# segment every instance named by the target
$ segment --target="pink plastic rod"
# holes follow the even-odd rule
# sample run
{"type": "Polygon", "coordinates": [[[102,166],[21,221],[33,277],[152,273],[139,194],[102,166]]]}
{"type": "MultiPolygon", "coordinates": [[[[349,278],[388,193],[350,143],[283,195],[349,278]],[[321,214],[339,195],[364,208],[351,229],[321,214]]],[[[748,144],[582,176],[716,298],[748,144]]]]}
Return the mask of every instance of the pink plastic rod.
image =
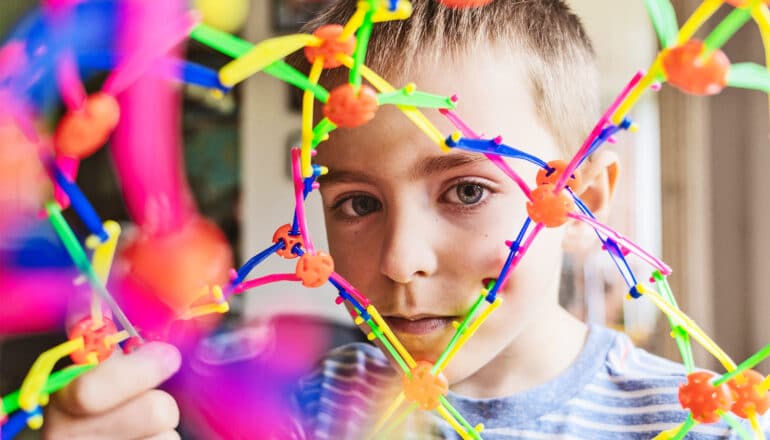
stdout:
{"type": "Polygon", "coordinates": [[[296,213],[301,235],[303,239],[304,245],[307,251],[312,254],[314,251],[314,247],[308,230],[304,206],[304,199],[303,195],[304,191],[300,163],[300,149],[296,148],[291,149],[292,170],[293,180],[294,182],[296,213]]]}
{"type": "Polygon", "coordinates": [[[330,278],[339,284],[365,308],[369,306],[370,304],[369,300],[363,295],[343,277],[334,271],[330,276],[330,278]]]}
{"type": "Polygon", "coordinates": [[[588,216],[577,213],[568,213],[569,217],[586,223],[595,229],[605,234],[618,244],[627,248],[633,253],[660,271],[664,275],[669,275],[672,271],[670,267],[663,262],[633,242],[629,239],[613,229],[588,216]]]}
{"type": "Polygon", "coordinates": [[[284,281],[301,281],[294,273],[286,273],[284,274],[273,274],[257,278],[241,283],[233,289],[232,294],[235,295],[260,286],[272,283],[284,281]]]}
{"type": "Polygon", "coordinates": [[[515,255],[510,267],[507,273],[503,277],[503,279],[498,281],[500,284],[501,288],[504,287],[509,275],[512,273],[522,259],[525,254],[530,247],[535,238],[543,228],[545,226],[541,223],[537,223],[527,238],[522,244],[515,255]]]}
{"type": "Polygon", "coordinates": [[[81,109],[86,100],[87,96],[85,89],[79,77],[77,64],[71,51],[68,51],[61,59],[57,67],[57,81],[60,94],[65,105],[69,111],[73,111],[81,109]]]}
{"type": "Polygon", "coordinates": [[[599,135],[601,131],[610,120],[612,115],[626,98],[631,91],[639,82],[645,73],[639,70],[633,77],[603,114],[577,153],[573,157],[557,182],[553,192],[557,194],[563,190],[569,177],[572,175],[583,157],[594,141],[599,135]]]}

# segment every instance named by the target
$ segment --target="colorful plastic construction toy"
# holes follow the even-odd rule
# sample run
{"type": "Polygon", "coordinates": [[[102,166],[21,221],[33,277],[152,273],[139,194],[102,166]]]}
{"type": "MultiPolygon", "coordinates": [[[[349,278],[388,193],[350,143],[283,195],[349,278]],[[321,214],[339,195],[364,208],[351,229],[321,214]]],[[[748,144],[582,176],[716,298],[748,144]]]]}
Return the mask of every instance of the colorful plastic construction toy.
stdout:
{"type": "MultiPolygon", "coordinates": [[[[370,432],[371,437],[385,436],[412,410],[436,411],[465,439],[482,439],[483,425],[466,420],[445,398],[449,388],[442,372],[502,301],[497,294],[543,228],[559,227],[571,219],[590,225],[627,284],[629,299],[646,297],[667,315],[688,376],[680,391],[680,402],[691,415],[680,427],[659,434],[659,439],[681,439],[697,424],[724,420],[746,439],[750,436],[735,417],[749,418],[755,438],[765,438],[756,419],[770,408],[770,380],[751,369],[770,355],[770,344],[738,365],[678,307],[667,281],[671,268],[618,232],[599,222],[571,189],[579,186],[581,162],[619,132],[636,128],[627,116],[643,92],[664,81],[687,93],[711,95],[728,86],[770,91],[770,73],[765,67],[746,63],[732,65],[720,48],[744,24],[753,18],[759,27],[770,60],[770,14],[766,2],[758,0],[727,1],[735,9],[701,42],[692,36],[724,3],[720,0],[705,0],[680,29],[668,0],[649,0],[645,2],[663,48],[648,70],[636,74],[609,107],[571,160],[548,162],[503,143],[502,137],[483,139],[454,112],[458,98],[419,92],[413,83],[396,88],[363,64],[369,36],[375,22],[409,19],[412,5],[406,0],[362,0],[348,23],[322,27],[313,33],[282,36],[253,44],[199,23],[195,13],[185,13],[125,53],[90,47],[72,33],[72,17],[77,9],[89,10],[89,1],[46,2],[33,29],[22,27],[0,48],[0,93],[4,104],[0,115],[14,124],[30,142],[41,147],[42,160],[56,189],[55,198],[45,205],[46,216],[93,293],[90,315],[69,330],[69,341],[41,354],[17,392],[3,397],[0,418],[2,439],[11,438],[27,425],[38,429],[43,422],[41,409],[49,395],[106,358],[121,342],[128,351],[142,342],[142,337],[105,287],[121,229],[114,221],[102,221],[75,183],[77,163],[103,146],[125,113],[118,98],[140,77],[148,73],[169,80],[193,83],[223,93],[254,74],[264,72],[304,90],[301,144],[291,151],[295,204],[292,220],[275,231],[272,243],[218,283],[219,272],[196,278],[189,273],[155,274],[157,263],[179,247],[194,249],[183,262],[193,268],[201,267],[200,256],[219,255],[221,243],[215,230],[197,215],[173,215],[150,225],[153,232],[134,242],[132,251],[138,269],[150,286],[168,292],[163,299],[181,319],[228,311],[228,297],[277,281],[297,281],[307,288],[331,283],[338,291],[337,304],[348,303],[357,325],[368,327],[367,338],[377,340],[400,368],[403,388],[370,432]],[[333,257],[315,247],[305,219],[305,199],[320,186],[316,179],[329,170],[313,161],[314,151],[335,129],[365,125],[382,105],[395,105],[444,152],[454,148],[483,154],[515,182],[527,198],[528,218],[508,245],[509,254],[496,279],[491,280],[456,327],[456,332],[435,364],[414,360],[366,297],[335,271],[333,257]],[[35,81],[55,75],[60,83],[59,94],[67,109],[53,133],[53,150],[46,149],[45,133],[37,127],[35,81]],[[232,58],[231,62],[217,71],[176,58],[171,49],[188,36],[232,58]],[[248,275],[272,254],[297,261],[294,273],[272,274],[247,280],[248,275]],[[695,340],[724,365],[724,375],[695,370],[690,340],[695,340]],[[349,69],[349,82],[329,92],[318,83],[322,70],[340,66],[349,69]],[[87,96],[79,75],[79,66],[109,72],[100,91],[87,96]],[[61,211],[71,207],[93,234],[83,243],[79,242],[61,211]],[[534,189],[502,159],[524,160],[539,169],[534,189]],[[439,110],[457,129],[456,133],[442,134],[423,114],[424,109],[439,110]],[[653,268],[649,283],[639,281],[625,258],[633,254],[653,268]],[[282,58],[301,49],[312,66],[307,76],[289,66],[282,58]],[[77,365],[52,373],[57,360],[70,355],[77,365]],[[313,121],[314,102],[322,102],[324,119],[313,121]],[[173,223],[182,235],[161,235],[173,223]],[[180,281],[168,290],[167,282],[180,281]]],[[[492,0],[439,0],[450,7],[478,7],[492,0]]],[[[170,203],[169,212],[188,213],[182,204],[170,203]]]]}

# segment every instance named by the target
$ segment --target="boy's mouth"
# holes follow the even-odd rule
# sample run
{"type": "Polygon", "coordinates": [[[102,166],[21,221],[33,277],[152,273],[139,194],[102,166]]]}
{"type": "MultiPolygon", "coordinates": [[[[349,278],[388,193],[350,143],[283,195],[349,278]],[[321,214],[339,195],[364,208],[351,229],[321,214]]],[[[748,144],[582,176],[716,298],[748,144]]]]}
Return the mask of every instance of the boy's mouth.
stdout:
{"type": "Polygon", "coordinates": [[[436,316],[419,315],[412,317],[385,316],[384,319],[392,330],[402,334],[425,335],[438,330],[442,330],[451,325],[453,321],[457,319],[456,317],[446,316],[436,316]]]}

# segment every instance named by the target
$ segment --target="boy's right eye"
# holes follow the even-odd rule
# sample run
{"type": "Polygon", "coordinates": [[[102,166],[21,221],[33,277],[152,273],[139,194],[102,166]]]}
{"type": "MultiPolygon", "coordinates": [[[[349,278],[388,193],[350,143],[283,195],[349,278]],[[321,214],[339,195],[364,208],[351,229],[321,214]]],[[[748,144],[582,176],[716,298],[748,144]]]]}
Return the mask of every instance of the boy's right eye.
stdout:
{"type": "Polygon", "coordinates": [[[382,206],[381,202],[376,198],[366,195],[353,195],[340,200],[335,207],[343,217],[362,217],[381,210],[382,206]]]}

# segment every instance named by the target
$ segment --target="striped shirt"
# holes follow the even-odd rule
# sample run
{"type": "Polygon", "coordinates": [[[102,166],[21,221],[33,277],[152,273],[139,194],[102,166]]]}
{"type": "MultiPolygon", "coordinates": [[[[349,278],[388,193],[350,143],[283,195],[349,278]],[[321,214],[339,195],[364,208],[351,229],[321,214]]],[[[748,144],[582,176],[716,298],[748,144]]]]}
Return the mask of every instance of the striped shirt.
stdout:
{"type": "MultiPolygon", "coordinates": [[[[635,347],[625,334],[592,325],[584,348],[571,366],[556,379],[532,389],[508,397],[488,399],[473,399],[449,392],[447,398],[472,426],[484,423],[482,437],[487,440],[532,439],[651,439],[662,431],[676,427],[687,418],[687,412],[681,408],[678,399],[678,386],[685,381],[683,367],[635,347]]],[[[328,353],[317,370],[301,382],[296,396],[299,409],[296,438],[307,439],[363,439],[384,408],[389,405],[398,391],[395,371],[381,352],[372,345],[356,343],[343,346],[328,353]]],[[[459,435],[435,413],[419,411],[410,414],[398,428],[382,436],[389,439],[460,439],[459,435]]],[[[702,440],[742,438],[723,422],[697,425],[686,438],[702,440]]],[[[743,426],[750,432],[748,421],[742,421],[743,426]]],[[[770,426],[765,416],[762,426],[770,426]]]]}

